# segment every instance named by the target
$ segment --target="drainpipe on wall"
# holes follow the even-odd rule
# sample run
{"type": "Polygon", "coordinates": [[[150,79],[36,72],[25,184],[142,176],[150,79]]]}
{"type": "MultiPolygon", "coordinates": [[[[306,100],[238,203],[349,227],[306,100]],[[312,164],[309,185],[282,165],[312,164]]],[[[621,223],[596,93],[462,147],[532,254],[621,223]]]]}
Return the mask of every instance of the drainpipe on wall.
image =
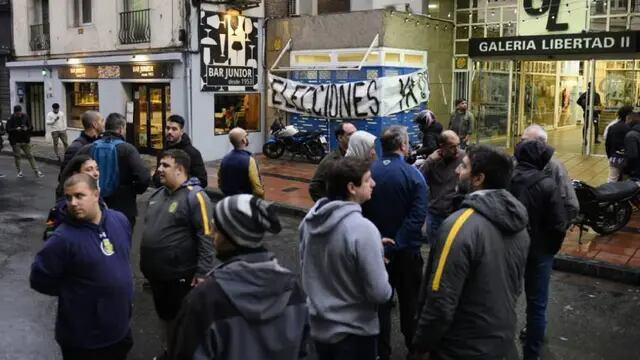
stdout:
{"type": "MultiPolygon", "coordinates": [[[[184,0],[184,6],[182,10],[183,15],[182,18],[185,33],[183,43],[183,51],[184,75],[186,82],[187,92],[186,90],[185,106],[186,116],[189,131],[193,134],[193,121],[192,116],[193,112],[192,79],[191,44],[191,26],[190,22],[191,10],[191,4],[189,0],[184,0]]],[[[197,9],[199,12],[199,4],[197,9]]]]}

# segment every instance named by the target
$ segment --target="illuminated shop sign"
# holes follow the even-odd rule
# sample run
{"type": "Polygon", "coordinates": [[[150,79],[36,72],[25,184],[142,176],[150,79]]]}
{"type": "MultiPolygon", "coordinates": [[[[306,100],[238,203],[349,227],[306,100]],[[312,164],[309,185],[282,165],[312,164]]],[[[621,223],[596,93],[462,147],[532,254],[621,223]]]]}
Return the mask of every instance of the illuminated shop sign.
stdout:
{"type": "Polygon", "coordinates": [[[505,56],[548,56],[571,55],[592,55],[622,53],[633,53],[640,50],[638,32],[605,32],[601,33],[586,33],[543,36],[530,36],[495,38],[482,38],[470,39],[469,48],[470,57],[505,56]]]}
{"type": "Polygon", "coordinates": [[[91,65],[87,65],[64,67],[58,69],[58,77],[61,79],[163,79],[172,78],[172,64],[168,63],[155,63],[157,64],[111,65],[101,65],[97,66],[91,65]]]}

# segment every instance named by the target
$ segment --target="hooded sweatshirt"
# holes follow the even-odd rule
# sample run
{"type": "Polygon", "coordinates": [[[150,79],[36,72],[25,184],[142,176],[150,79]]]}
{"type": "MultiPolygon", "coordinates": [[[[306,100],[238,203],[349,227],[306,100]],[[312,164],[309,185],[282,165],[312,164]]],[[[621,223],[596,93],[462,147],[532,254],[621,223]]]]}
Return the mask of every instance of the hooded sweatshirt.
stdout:
{"type": "Polygon", "coordinates": [[[176,332],[169,348],[169,358],[179,360],[193,359],[258,360],[280,359],[284,360],[301,358],[304,354],[303,345],[308,332],[307,325],[308,312],[304,302],[304,296],[296,280],[296,275],[279,265],[271,253],[265,251],[257,253],[237,255],[222,264],[210,273],[206,282],[193,289],[185,299],[176,320],[176,332]]]}
{"type": "Polygon", "coordinates": [[[374,148],[375,144],[376,137],[370,133],[365,131],[357,131],[351,135],[347,151],[345,155],[347,157],[354,157],[359,159],[363,159],[370,160],[370,151],[374,148]]]}
{"type": "Polygon", "coordinates": [[[362,216],[360,205],[353,202],[333,201],[323,198],[316,203],[303,220],[300,226],[300,250],[303,286],[308,296],[307,302],[310,314],[311,335],[314,340],[326,343],[335,343],[350,334],[362,336],[370,336],[379,334],[377,306],[389,300],[392,294],[384,264],[381,236],[374,224],[362,216]]]}
{"type": "Polygon", "coordinates": [[[37,254],[31,268],[30,284],[33,289],[41,293],[58,297],[58,306],[56,322],[56,340],[63,347],[82,349],[94,349],[109,346],[122,340],[130,330],[130,321],[133,296],[133,278],[129,259],[131,244],[131,230],[128,220],[119,212],[102,207],[102,218],[100,224],[74,221],[68,214],[65,205],[61,210],[60,218],[62,222],[37,254]]]}
{"type": "Polygon", "coordinates": [[[564,239],[568,224],[568,217],[564,202],[561,195],[561,184],[557,183],[550,177],[544,171],[554,152],[553,148],[540,141],[525,141],[516,146],[515,157],[518,162],[514,171],[509,190],[527,209],[529,218],[529,224],[528,228],[531,239],[531,253],[553,255],[558,252],[564,239]]]}
{"type": "Polygon", "coordinates": [[[418,324],[413,344],[418,352],[431,352],[431,359],[473,359],[477,360],[502,359],[513,345],[516,322],[516,303],[521,292],[529,243],[529,237],[526,230],[527,222],[527,212],[523,205],[506,190],[483,190],[468,195],[462,203],[462,208],[447,218],[442,225],[441,237],[436,243],[433,271],[424,278],[418,315],[418,324]]]}

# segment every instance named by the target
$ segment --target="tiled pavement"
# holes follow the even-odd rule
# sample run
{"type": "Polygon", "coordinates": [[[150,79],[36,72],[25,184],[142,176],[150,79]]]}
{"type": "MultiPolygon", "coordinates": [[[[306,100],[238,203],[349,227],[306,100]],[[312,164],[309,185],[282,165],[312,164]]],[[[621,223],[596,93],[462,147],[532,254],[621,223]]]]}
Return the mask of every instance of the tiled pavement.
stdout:
{"type": "MultiPolygon", "coordinates": [[[[570,259],[577,259],[588,264],[603,264],[621,271],[632,271],[636,274],[640,274],[640,212],[635,212],[626,228],[612,235],[606,236],[597,236],[593,233],[585,233],[579,245],[577,231],[569,233],[560,254],[570,259]]],[[[256,156],[262,174],[267,200],[276,202],[300,215],[314,204],[307,193],[309,183],[317,165],[310,164],[300,159],[290,159],[287,155],[282,159],[275,160],[269,159],[261,155],[256,156]]],[[[565,164],[572,178],[582,180],[592,185],[602,184],[606,181],[608,168],[607,161],[604,157],[585,157],[575,154],[560,154],[555,157],[565,164]]],[[[41,160],[56,161],[50,144],[45,143],[43,139],[35,138],[33,142],[34,146],[34,154],[41,160]]],[[[206,163],[209,176],[209,190],[217,192],[217,169],[219,161],[206,163]]],[[[144,156],[151,169],[155,164],[154,157],[144,156]]],[[[3,152],[7,153],[8,147],[4,147],[3,152]]]]}

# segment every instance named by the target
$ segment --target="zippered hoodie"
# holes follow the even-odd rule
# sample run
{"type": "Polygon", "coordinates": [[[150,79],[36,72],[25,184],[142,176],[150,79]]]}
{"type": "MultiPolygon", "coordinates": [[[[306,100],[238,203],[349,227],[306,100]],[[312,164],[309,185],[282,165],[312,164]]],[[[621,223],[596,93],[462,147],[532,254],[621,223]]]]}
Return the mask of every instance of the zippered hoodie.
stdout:
{"type": "Polygon", "coordinates": [[[502,359],[513,345],[516,322],[516,303],[522,289],[526,261],[529,247],[528,220],[526,208],[505,189],[479,191],[468,195],[462,203],[462,208],[447,218],[442,225],[441,236],[436,242],[433,272],[425,276],[420,297],[417,328],[413,343],[414,348],[420,352],[429,352],[433,360],[447,360],[464,359],[487,360],[502,359]]]}
{"type": "Polygon", "coordinates": [[[102,219],[99,225],[88,222],[78,222],[68,216],[66,206],[61,208],[60,218],[62,223],[54,232],[36,256],[31,268],[30,284],[33,289],[41,293],[58,297],[58,307],[56,323],[56,340],[63,347],[83,349],[93,349],[109,346],[123,339],[130,330],[130,321],[133,297],[133,279],[129,260],[131,243],[131,229],[125,215],[102,206],[102,219]]]}
{"type": "Polygon", "coordinates": [[[169,348],[170,359],[183,360],[189,359],[264,360],[276,359],[291,360],[303,357],[303,344],[308,333],[307,324],[308,311],[304,302],[305,298],[294,273],[279,265],[272,253],[264,251],[257,253],[236,255],[211,272],[206,282],[193,289],[185,300],[176,321],[177,326],[174,338],[169,348]]]}
{"type": "Polygon", "coordinates": [[[384,264],[381,236],[375,225],[362,216],[360,205],[354,202],[332,201],[325,198],[319,200],[306,216],[300,226],[300,250],[303,286],[308,296],[307,302],[310,313],[311,336],[315,340],[327,343],[335,343],[350,334],[365,336],[378,335],[379,329],[377,306],[389,300],[392,294],[384,264]]]}

